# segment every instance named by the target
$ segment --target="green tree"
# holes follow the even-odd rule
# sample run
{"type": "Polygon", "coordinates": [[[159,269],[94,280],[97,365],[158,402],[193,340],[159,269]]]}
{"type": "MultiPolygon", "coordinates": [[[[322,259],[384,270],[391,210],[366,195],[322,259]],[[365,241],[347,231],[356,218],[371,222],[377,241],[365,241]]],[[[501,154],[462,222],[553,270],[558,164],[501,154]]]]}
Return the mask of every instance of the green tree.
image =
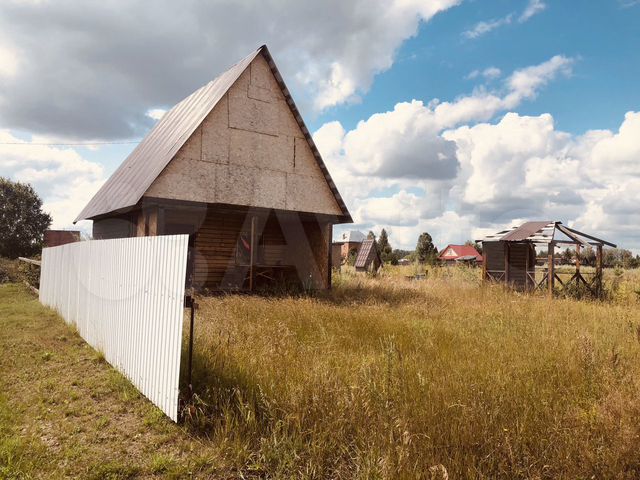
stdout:
{"type": "Polygon", "coordinates": [[[42,201],[31,185],[12,181],[0,176],[0,257],[16,258],[20,256],[30,256],[36,254],[41,248],[44,232],[49,226],[52,220],[50,215],[42,211],[42,201]]]}
{"type": "Polygon", "coordinates": [[[384,227],[381,231],[377,244],[379,253],[382,261],[385,262],[391,262],[393,259],[392,251],[393,251],[388,239],[388,235],[384,227]]]}
{"type": "Polygon", "coordinates": [[[419,236],[415,251],[418,262],[425,263],[434,264],[435,262],[438,251],[436,247],[434,246],[431,235],[425,232],[419,236]]]}
{"type": "Polygon", "coordinates": [[[367,238],[368,239],[376,240],[376,236],[373,231],[370,230],[368,233],[367,238]]]}

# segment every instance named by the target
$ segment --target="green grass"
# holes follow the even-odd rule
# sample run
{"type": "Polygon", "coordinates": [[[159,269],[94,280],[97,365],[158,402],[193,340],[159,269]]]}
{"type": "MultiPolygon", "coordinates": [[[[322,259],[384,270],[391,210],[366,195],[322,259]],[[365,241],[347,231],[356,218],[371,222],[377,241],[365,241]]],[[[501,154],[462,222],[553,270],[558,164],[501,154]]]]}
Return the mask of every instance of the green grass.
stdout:
{"type": "Polygon", "coordinates": [[[55,314],[41,306],[23,285],[0,285],[0,478],[359,478],[442,478],[445,470],[451,478],[638,478],[640,474],[640,316],[637,294],[640,278],[635,272],[607,273],[610,284],[618,283],[610,302],[581,302],[519,294],[494,286],[481,287],[476,269],[431,269],[426,281],[405,281],[402,268],[389,268],[380,279],[346,273],[336,276],[334,291],[310,297],[278,297],[225,296],[199,299],[194,356],[194,384],[196,395],[186,425],[174,425],[55,314]]]}
{"type": "Polygon", "coordinates": [[[42,307],[34,296],[22,285],[10,284],[0,286],[0,479],[69,478],[116,479],[166,477],[183,478],[194,472],[197,476],[229,477],[223,463],[217,461],[216,445],[202,446],[202,441],[171,422],[137,392],[130,382],[104,362],[104,358],[90,347],[54,313],[42,307]],[[193,457],[193,452],[206,453],[210,461],[205,463],[193,457]]]}

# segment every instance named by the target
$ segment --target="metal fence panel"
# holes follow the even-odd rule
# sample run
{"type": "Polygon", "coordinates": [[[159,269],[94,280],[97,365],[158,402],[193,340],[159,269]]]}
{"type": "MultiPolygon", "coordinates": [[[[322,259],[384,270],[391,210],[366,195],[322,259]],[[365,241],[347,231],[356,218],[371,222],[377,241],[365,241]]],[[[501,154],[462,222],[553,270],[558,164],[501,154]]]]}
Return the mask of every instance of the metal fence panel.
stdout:
{"type": "Polygon", "coordinates": [[[39,295],[41,303],[54,309],[70,324],[75,325],[80,335],[93,347],[104,354],[105,359],[128,378],[141,392],[173,420],[177,422],[184,293],[187,262],[188,234],[79,242],[43,249],[39,295]]]}

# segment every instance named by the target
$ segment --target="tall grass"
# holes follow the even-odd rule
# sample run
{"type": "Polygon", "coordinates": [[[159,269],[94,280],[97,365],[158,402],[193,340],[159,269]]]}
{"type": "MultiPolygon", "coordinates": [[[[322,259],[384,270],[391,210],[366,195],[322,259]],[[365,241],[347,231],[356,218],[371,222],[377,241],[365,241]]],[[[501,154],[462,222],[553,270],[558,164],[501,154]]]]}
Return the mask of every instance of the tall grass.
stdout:
{"type": "Polygon", "coordinates": [[[194,410],[193,428],[219,445],[227,462],[245,473],[282,478],[441,478],[445,469],[451,478],[592,478],[636,478],[640,477],[640,315],[634,293],[617,302],[582,302],[515,293],[497,286],[481,286],[476,271],[468,269],[431,270],[424,281],[406,281],[402,269],[390,269],[377,279],[347,273],[336,277],[334,291],[314,297],[269,298],[234,296],[201,299],[196,324],[194,360],[194,390],[202,401],[194,410]]]}

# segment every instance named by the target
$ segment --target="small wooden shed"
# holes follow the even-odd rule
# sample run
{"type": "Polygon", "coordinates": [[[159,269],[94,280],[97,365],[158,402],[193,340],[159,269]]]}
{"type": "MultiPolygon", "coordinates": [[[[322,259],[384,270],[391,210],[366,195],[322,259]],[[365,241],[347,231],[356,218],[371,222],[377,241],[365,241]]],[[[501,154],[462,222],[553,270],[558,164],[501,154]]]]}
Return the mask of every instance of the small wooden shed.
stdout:
{"type": "Polygon", "coordinates": [[[354,266],[357,272],[369,272],[373,273],[378,272],[382,265],[382,261],[380,257],[375,239],[365,239],[362,243],[358,251],[354,266]]]}
{"type": "Polygon", "coordinates": [[[190,234],[189,285],[196,289],[223,290],[252,290],[257,287],[282,282],[318,289],[329,288],[331,283],[331,245],[333,224],[351,222],[351,217],[266,46],[262,46],[215,79],[193,93],[168,111],[97,193],[75,220],[93,219],[93,237],[98,239],[171,234],[190,234]]]}
{"type": "Polygon", "coordinates": [[[554,290],[557,282],[564,288],[573,283],[583,285],[593,293],[598,294],[602,291],[603,247],[608,246],[616,248],[615,244],[609,242],[566,226],[559,221],[530,221],[519,226],[504,230],[481,239],[484,259],[483,270],[483,279],[506,283],[520,290],[531,290],[547,288],[551,294],[554,290]],[[555,269],[555,250],[556,246],[574,247],[578,255],[575,265],[575,271],[569,279],[562,280],[555,269]],[[596,247],[596,261],[595,272],[588,274],[581,271],[580,253],[582,247],[596,247]],[[537,255],[536,246],[547,247],[546,265],[538,267],[536,263],[537,255]]]}

